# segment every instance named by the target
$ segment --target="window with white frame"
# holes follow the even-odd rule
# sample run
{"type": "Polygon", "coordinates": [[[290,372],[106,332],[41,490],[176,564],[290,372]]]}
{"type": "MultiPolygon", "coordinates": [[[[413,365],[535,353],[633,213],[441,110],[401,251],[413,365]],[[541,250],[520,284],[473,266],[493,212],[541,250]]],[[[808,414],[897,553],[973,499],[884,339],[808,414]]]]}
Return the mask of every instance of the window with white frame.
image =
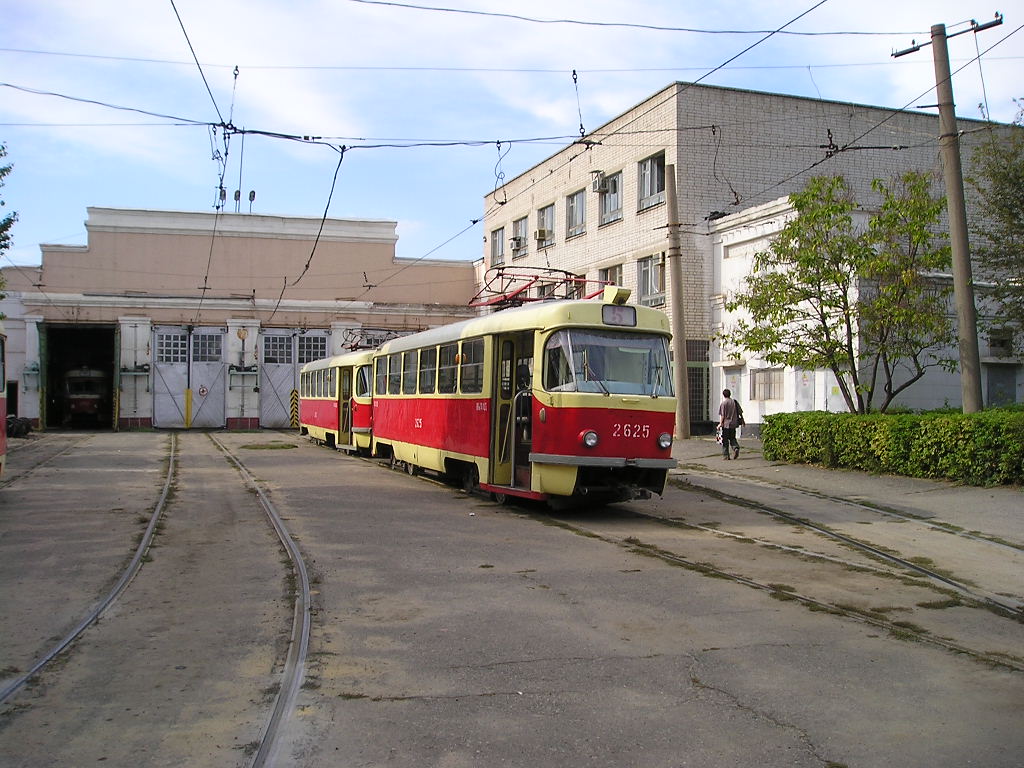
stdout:
{"type": "Polygon", "coordinates": [[[490,265],[496,266],[504,264],[504,247],[505,249],[504,237],[505,229],[502,227],[491,232],[490,265]]]}
{"type": "Polygon", "coordinates": [[[193,334],[192,358],[193,362],[222,362],[222,334],[193,334]]]}
{"type": "Polygon", "coordinates": [[[545,248],[554,245],[554,203],[541,208],[537,212],[537,229],[535,233],[535,238],[537,242],[538,248],[545,248]]]}
{"type": "Polygon", "coordinates": [[[607,224],[622,219],[622,196],[621,191],[622,173],[618,172],[605,177],[599,188],[599,225],[607,224]]]}
{"type": "Polygon", "coordinates": [[[600,269],[598,275],[599,280],[603,282],[621,286],[622,284],[622,265],[620,264],[609,267],[600,269]]]}
{"type": "Polygon", "coordinates": [[[665,198],[665,156],[663,152],[640,161],[638,168],[638,209],[643,210],[664,202],[665,198]]]}
{"type": "Polygon", "coordinates": [[[292,364],[292,347],[290,335],[266,335],[263,339],[263,362],[267,364],[292,364]]]}
{"type": "Polygon", "coordinates": [[[584,234],[585,230],[585,190],[582,189],[566,197],[566,237],[568,238],[584,234]]]}
{"type": "Polygon", "coordinates": [[[156,357],[156,363],[183,363],[187,362],[187,334],[157,334],[156,357]]]}
{"type": "Polygon", "coordinates": [[[637,265],[637,274],[638,296],[639,303],[646,306],[659,306],[665,304],[664,265],[665,254],[661,253],[638,260],[637,265]]]}
{"type": "Polygon", "coordinates": [[[782,400],[784,385],[784,368],[769,368],[767,369],[754,369],[750,371],[750,400],[782,400]]]}
{"type": "Polygon", "coordinates": [[[327,357],[327,338],[324,336],[308,336],[300,335],[298,338],[298,363],[303,364],[327,357]]]}
{"type": "Polygon", "coordinates": [[[510,240],[511,251],[513,259],[522,257],[527,255],[528,251],[528,238],[529,234],[528,217],[523,217],[512,222],[512,234],[510,240]]]}

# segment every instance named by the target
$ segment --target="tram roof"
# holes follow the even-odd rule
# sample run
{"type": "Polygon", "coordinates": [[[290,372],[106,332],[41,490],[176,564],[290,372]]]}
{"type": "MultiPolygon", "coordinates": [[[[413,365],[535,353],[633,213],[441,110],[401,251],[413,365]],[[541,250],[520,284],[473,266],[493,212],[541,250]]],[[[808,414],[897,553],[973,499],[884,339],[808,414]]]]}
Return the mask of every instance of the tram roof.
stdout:
{"type": "Polygon", "coordinates": [[[373,349],[366,349],[352,351],[338,355],[309,362],[302,367],[301,371],[304,372],[321,369],[349,365],[357,365],[369,363],[374,353],[373,349]]]}
{"type": "Polygon", "coordinates": [[[604,327],[625,332],[647,331],[666,335],[670,334],[668,317],[663,311],[636,305],[637,325],[628,327],[604,324],[601,319],[601,307],[611,305],[599,300],[557,300],[529,304],[435,328],[391,340],[379,347],[376,354],[380,355],[484,335],[561,327],[604,327]]]}

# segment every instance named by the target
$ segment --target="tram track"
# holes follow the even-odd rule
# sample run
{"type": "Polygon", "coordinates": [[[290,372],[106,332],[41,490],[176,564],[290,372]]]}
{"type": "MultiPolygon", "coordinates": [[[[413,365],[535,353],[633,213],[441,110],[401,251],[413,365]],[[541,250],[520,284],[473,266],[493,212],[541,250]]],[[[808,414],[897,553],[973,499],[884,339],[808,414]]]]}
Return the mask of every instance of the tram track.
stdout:
{"type": "MultiPolygon", "coordinates": [[[[968,531],[946,522],[936,522],[917,515],[901,512],[876,505],[836,496],[794,485],[771,482],[765,479],[721,472],[702,466],[686,466],[686,471],[692,474],[737,482],[766,489],[795,493],[831,504],[836,504],[903,522],[908,522],[935,531],[944,533],[973,541],[1024,553],[1024,546],[976,531],[968,531]]],[[[740,498],[731,494],[726,494],[707,487],[689,482],[688,486],[725,497],[740,498]]]]}
{"type": "Polygon", "coordinates": [[[92,438],[92,435],[78,436],[73,439],[68,439],[66,435],[58,436],[52,433],[43,438],[35,440],[28,444],[18,446],[17,450],[9,450],[5,476],[0,479],[0,490],[8,487],[31,476],[37,471],[53,461],[68,454],[92,438]],[[17,456],[16,465],[12,466],[11,456],[17,456]],[[46,451],[54,446],[55,442],[58,446],[57,450],[50,452],[46,451]],[[26,466],[21,466],[24,461],[26,466]]]}
{"type": "MultiPolygon", "coordinates": [[[[130,561],[109,593],[103,598],[59,641],[34,662],[28,670],[0,690],[0,704],[4,703],[30,680],[41,672],[64,652],[85,630],[96,622],[124,592],[140,570],[153,541],[166,506],[176,472],[177,436],[171,433],[167,469],[161,492],[144,532],[130,561]]],[[[50,456],[45,461],[51,460],[66,453],[79,445],[79,441],[50,456]]],[[[42,466],[45,462],[41,462],[34,467],[42,466]]]]}
{"type": "Polygon", "coordinates": [[[311,587],[307,569],[302,554],[269,496],[243,462],[222,442],[209,432],[209,438],[241,475],[246,485],[254,492],[290,559],[296,578],[296,584],[292,628],[288,651],[271,714],[261,734],[258,745],[254,750],[251,768],[262,768],[270,763],[279,745],[285,724],[295,707],[296,700],[304,679],[304,672],[308,654],[311,623],[311,587]]]}
{"type": "MultiPolygon", "coordinates": [[[[892,621],[866,610],[859,610],[849,605],[839,605],[811,596],[793,588],[752,578],[705,560],[697,560],[643,541],[637,536],[614,536],[597,530],[593,527],[535,512],[526,511],[526,516],[548,525],[554,525],[576,534],[587,536],[624,549],[638,555],[654,558],[669,564],[682,567],[708,577],[723,579],[764,592],[776,599],[798,602],[811,610],[850,619],[886,631],[893,636],[933,645],[952,652],[969,656],[984,663],[1018,672],[1024,672],[1024,658],[979,650],[945,637],[913,627],[907,622],[892,621]]],[[[663,518],[631,512],[633,516],[654,522],[667,523],[663,518]]]]}
{"type": "MultiPolygon", "coordinates": [[[[1012,604],[980,591],[956,579],[848,535],[842,534],[828,527],[762,503],[707,488],[700,488],[701,492],[711,495],[726,502],[751,509],[791,525],[805,529],[834,540],[848,547],[929,579],[942,586],[947,587],[991,609],[1018,620],[1024,620],[1024,608],[1019,604],[1012,604]]],[[[634,512],[637,516],[657,520],[662,518],[642,512],[634,512]]],[[[993,544],[997,543],[985,538],[973,537],[976,541],[993,544]]],[[[846,503],[844,499],[828,498],[829,502],[846,503]]],[[[942,526],[931,525],[930,528],[946,531],[942,526]]],[[[877,512],[874,508],[856,505],[862,508],[877,512]]],[[[910,521],[921,522],[917,518],[907,517],[910,521]]],[[[804,550],[803,554],[814,554],[804,550]]]]}

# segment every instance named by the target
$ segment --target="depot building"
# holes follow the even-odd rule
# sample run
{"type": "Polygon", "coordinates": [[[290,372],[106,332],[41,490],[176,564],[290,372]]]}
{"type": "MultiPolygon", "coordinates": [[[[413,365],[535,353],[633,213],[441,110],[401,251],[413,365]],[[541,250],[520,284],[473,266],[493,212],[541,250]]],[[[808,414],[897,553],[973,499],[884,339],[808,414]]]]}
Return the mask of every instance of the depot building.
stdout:
{"type": "Polygon", "coordinates": [[[476,289],[476,267],[472,262],[395,258],[397,222],[385,220],[305,218],[233,213],[88,208],[85,246],[42,245],[40,266],[3,268],[6,297],[0,302],[7,336],[8,412],[31,419],[38,428],[272,428],[295,426],[297,376],[304,363],[360,347],[374,346],[391,337],[461,320],[475,313],[467,306],[476,289]]]}

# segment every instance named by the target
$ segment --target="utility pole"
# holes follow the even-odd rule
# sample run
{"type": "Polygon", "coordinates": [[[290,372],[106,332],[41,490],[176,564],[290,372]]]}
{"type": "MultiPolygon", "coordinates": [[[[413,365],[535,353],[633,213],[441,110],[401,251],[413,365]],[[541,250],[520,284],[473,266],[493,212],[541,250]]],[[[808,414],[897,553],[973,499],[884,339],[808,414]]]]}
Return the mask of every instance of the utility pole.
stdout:
{"type": "MultiPolygon", "coordinates": [[[[975,300],[964,195],[959,135],[957,127],[948,53],[946,29],[944,23],[931,26],[931,37],[940,125],[939,144],[946,195],[952,257],[954,298],[957,315],[962,401],[963,413],[977,413],[983,409],[975,300]]],[[[998,13],[995,20],[981,25],[972,20],[970,29],[955,33],[952,37],[967,31],[976,32],[1002,24],[1002,17],[998,13]]],[[[920,50],[921,45],[914,44],[911,48],[893,53],[893,58],[920,50]]]]}
{"type": "Polygon", "coordinates": [[[931,32],[940,124],[939,144],[946,192],[953,270],[954,297],[957,311],[963,413],[976,413],[983,409],[975,302],[963,187],[959,135],[956,122],[945,25],[937,24],[931,27],[931,32]]]}
{"type": "Polygon", "coordinates": [[[683,302],[683,289],[678,209],[675,164],[668,164],[665,168],[665,179],[667,211],[667,225],[669,245],[667,255],[670,278],[671,310],[673,337],[674,381],[677,400],[675,438],[688,439],[690,435],[688,365],[686,346],[686,329],[683,302]]]}

